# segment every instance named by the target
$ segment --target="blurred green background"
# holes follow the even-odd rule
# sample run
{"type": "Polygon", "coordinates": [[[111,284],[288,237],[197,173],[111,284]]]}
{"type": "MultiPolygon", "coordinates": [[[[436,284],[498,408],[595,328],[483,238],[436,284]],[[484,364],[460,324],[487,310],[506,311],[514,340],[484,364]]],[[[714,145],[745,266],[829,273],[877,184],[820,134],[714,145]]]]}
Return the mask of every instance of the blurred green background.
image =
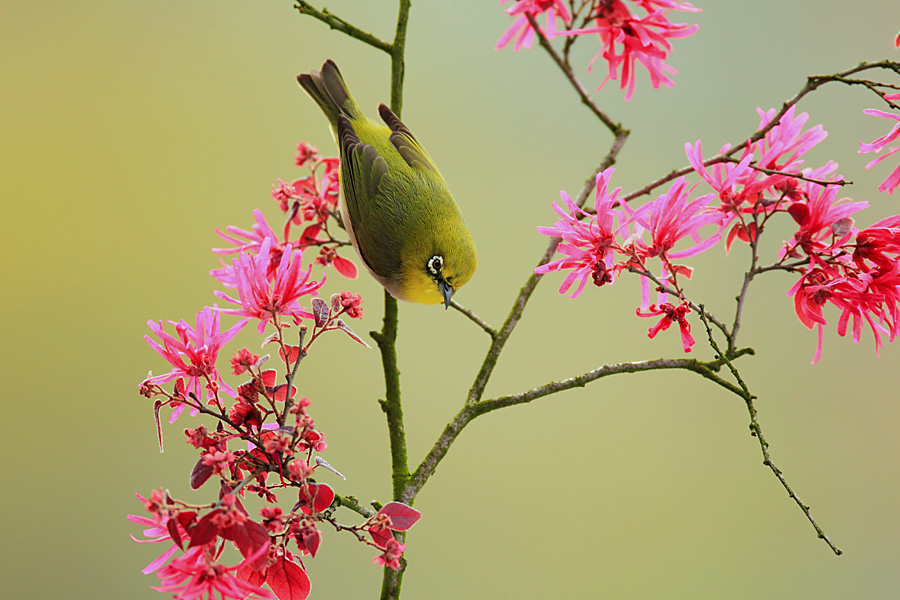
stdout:
{"type": "MultiPolygon", "coordinates": [[[[143,340],[147,319],[189,319],[212,301],[215,227],[250,225],[254,207],[278,219],[269,191],[276,178],[292,179],[294,144],[303,138],[334,154],[325,120],[293,78],[333,57],[366,111],[388,98],[389,59],[297,13],[288,2],[158,2],[3,2],[0,6],[0,161],[4,410],[0,593],[4,598],[154,598],[156,578],[139,572],[163,548],[131,543],[125,514],[144,511],[133,495],[163,486],[200,503],[209,496],[186,488],[195,453],[182,442],[186,418],[166,428],[167,451],[157,453],[151,405],[135,392],[146,372],[167,367],[143,340]]],[[[785,294],[793,279],[775,273],[751,290],[742,336],[760,354],[739,363],[755,394],[774,458],[845,556],[834,557],[764,466],[742,402],[693,375],[670,372],[616,378],[484,417],[467,429],[416,502],[424,516],[409,537],[404,598],[893,598],[900,588],[897,345],[875,358],[870,335],[857,346],[835,334],[836,313],[831,312],[822,361],[811,367],[816,335],[801,327],[785,294]]],[[[589,116],[543,51],[492,50],[510,20],[495,2],[423,2],[414,2],[409,29],[404,118],[441,167],[478,241],[480,270],[457,299],[497,326],[546,244],[533,227],[554,221],[550,205],[562,188],[574,194],[608,147],[610,136],[589,116]]],[[[614,183],[629,191],[686,163],[682,146],[701,137],[708,153],[755,130],[757,106],[772,107],[794,95],[809,74],[832,73],[864,60],[900,59],[891,42],[900,25],[900,6],[893,0],[840,3],[718,0],[683,18],[702,26],[693,38],[675,41],[676,88],[652,91],[643,72],[630,103],[611,85],[594,97],[634,132],[618,162],[614,183]]],[[[626,276],[611,288],[590,288],[576,301],[555,294],[560,276],[545,279],[497,367],[487,395],[514,393],[606,363],[681,355],[675,331],[647,340],[648,320],[635,318],[638,283],[626,276]]],[[[341,493],[387,500],[390,488],[385,427],[376,399],[383,393],[378,354],[336,335],[323,339],[302,368],[301,389],[330,445],[325,457],[349,479],[323,478],[341,493]]],[[[451,310],[402,304],[399,349],[411,463],[416,465],[459,406],[487,347],[487,336],[451,310]]],[[[832,157],[855,185],[847,194],[872,203],[860,225],[900,211],[899,199],[875,191],[897,159],[866,173],[856,147],[886,132],[890,123],[861,114],[877,102],[864,90],[830,86],[800,105],[832,134],[807,161],[813,167],[832,157]]],[[[369,548],[327,530],[317,559],[307,561],[315,598],[374,598],[381,583],[369,548]]],[[[741,246],[727,258],[718,249],[699,259],[691,293],[720,315],[730,314],[746,254],[741,246]]],[[[327,8],[385,39],[392,37],[395,2],[330,0],[327,8]]],[[[367,299],[361,334],[380,326],[381,290],[367,276],[348,283],[331,272],[327,292],[350,287],[367,299]]],[[[593,88],[605,73],[600,66],[582,81],[593,88]]],[[[772,257],[781,238],[774,232],[765,251],[772,257]]],[[[594,52],[582,41],[582,66],[594,52]]]]}

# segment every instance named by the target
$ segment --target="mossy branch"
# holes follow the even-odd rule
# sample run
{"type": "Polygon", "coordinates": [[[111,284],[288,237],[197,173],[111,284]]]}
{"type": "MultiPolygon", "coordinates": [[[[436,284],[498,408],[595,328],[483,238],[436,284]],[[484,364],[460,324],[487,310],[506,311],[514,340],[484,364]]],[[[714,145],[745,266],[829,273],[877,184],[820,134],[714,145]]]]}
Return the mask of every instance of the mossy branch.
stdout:
{"type": "Polygon", "coordinates": [[[394,53],[394,46],[372,34],[364,31],[349,23],[343,19],[332,13],[326,8],[318,9],[313,6],[304,0],[295,0],[295,9],[302,14],[308,15],[328,25],[331,29],[339,31],[366,44],[389,54],[394,53]]]}

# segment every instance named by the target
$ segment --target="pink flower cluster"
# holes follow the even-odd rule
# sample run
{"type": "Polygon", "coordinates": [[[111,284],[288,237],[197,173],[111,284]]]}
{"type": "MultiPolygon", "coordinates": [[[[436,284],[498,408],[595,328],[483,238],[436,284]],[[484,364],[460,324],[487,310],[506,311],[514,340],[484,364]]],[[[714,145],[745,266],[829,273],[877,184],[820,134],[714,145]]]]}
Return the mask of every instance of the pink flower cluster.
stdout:
{"type": "MultiPolygon", "coordinates": [[[[170,364],[171,372],[146,378],[139,386],[140,395],[153,399],[161,445],[160,411],[169,407],[173,423],[188,407],[192,415],[204,414],[216,421],[213,429],[200,424],[185,430],[187,441],[200,455],[189,476],[192,489],[199,489],[213,479],[211,502],[204,504],[187,503],[157,489],[143,502],[151,516],[129,516],[130,520],[145,527],[146,542],[169,542],[169,548],[143,571],[160,577],[159,590],[183,600],[207,598],[277,598],[281,600],[303,600],[310,594],[310,581],[302,559],[315,556],[321,541],[320,525],[326,520],[337,524],[333,511],[336,494],[328,484],[315,482],[323,468],[339,475],[320,455],[328,445],[308,411],[309,399],[299,396],[296,380],[300,364],[318,338],[338,329],[359,343],[366,344],[344,321],[362,316],[362,297],[348,291],[333,294],[328,301],[316,296],[324,281],[311,280],[311,265],[304,268],[301,242],[288,242],[290,224],[308,198],[298,199],[280,240],[258,210],[255,224],[249,232],[231,227],[221,236],[235,245],[218,253],[238,255],[211,274],[233,293],[215,292],[235,308],[204,307],[192,325],[184,320],[167,322],[176,329],[173,335],[162,321],[148,321],[153,336],[146,336],[147,343],[170,364]],[[261,335],[267,327],[274,331],[262,344],[277,348],[276,367],[265,368],[271,356],[259,356],[244,348],[237,349],[219,371],[221,349],[252,321],[261,335]],[[219,561],[225,546],[231,544],[241,553],[242,561],[230,567],[219,561]],[[250,493],[268,503],[255,518],[241,501],[250,493]],[[223,331],[222,314],[241,318],[237,323],[223,331]],[[244,379],[229,386],[226,370],[244,379]],[[302,321],[308,321],[295,334],[296,343],[288,337],[302,321]],[[287,496],[289,511],[276,505],[287,496]]],[[[341,525],[376,550],[375,563],[398,569],[404,548],[391,532],[407,530],[419,517],[419,512],[399,503],[390,503],[359,525],[341,525]]],[[[319,160],[313,148],[300,144],[297,161],[300,166],[319,160]]]]}
{"type": "Polygon", "coordinates": [[[597,175],[594,214],[590,214],[578,207],[565,192],[560,192],[567,211],[554,202],[553,206],[560,218],[552,227],[538,227],[538,233],[562,239],[557,249],[564,257],[534,269],[539,274],[571,269],[559,289],[560,294],[567,292],[574,283],[579,282],[572,298],[580,295],[589,279],[597,286],[612,284],[622,271],[630,270],[643,274],[640,316],[662,316],[660,324],[650,330],[650,338],[673,322],[679,322],[684,350],[688,353],[694,342],[685,316],[691,309],[682,301],[677,313],[667,310],[666,294],[660,294],[657,305],[649,306],[650,290],[646,276],[651,276],[651,261],[660,261],[659,281],[669,284],[672,290],[680,293],[679,276],[690,277],[691,269],[671,261],[693,256],[709,248],[720,239],[722,216],[711,204],[712,194],[690,199],[691,189],[683,178],[676,180],[667,192],[635,210],[619,200],[620,187],[609,192],[609,181],[615,169],[610,168],[597,175]],[[685,238],[691,240],[688,247],[675,250],[675,245],[685,238]],[[645,232],[650,238],[649,244],[643,240],[645,232]],[[707,230],[713,228],[708,234],[701,234],[701,229],[707,230]]]}
{"type": "MultiPolygon", "coordinates": [[[[559,291],[563,293],[578,281],[573,297],[579,295],[590,278],[598,287],[612,282],[625,269],[642,275],[642,303],[636,314],[643,317],[663,317],[650,332],[650,337],[678,322],[685,352],[693,343],[686,315],[691,311],[679,277],[690,278],[691,268],[673,261],[695,256],[723,240],[727,251],[736,239],[752,245],[756,254],[759,239],[770,219],[787,214],[796,228],[790,238],[784,241],[771,264],[753,274],[781,269],[799,276],[787,294],[793,296],[796,315],[803,325],[819,331],[814,363],[821,357],[825,306],[831,304],[840,312],[836,330],[843,337],[849,330],[857,343],[866,325],[873,333],[877,353],[884,340],[893,341],[900,331],[900,216],[888,217],[861,231],[855,226],[853,216],[869,204],[839,197],[841,179],[834,174],[838,166],[830,161],[817,169],[804,168],[803,156],[828,135],[820,125],[806,129],[808,114],[796,114],[792,106],[757,142],[748,141],[736,158],[728,158],[726,145],[715,159],[704,162],[701,141],[684,146],[691,166],[713,192],[692,199],[693,188],[679,177],[665,194],[635,209],[618,199],[619,189],[608,192],[610,169],[597,176],[594,214],[590,214],[577,206],[562,192],[567,211],[554,202],[553,207],[561,218],[551,227],[538,227],[539,233],[560,238],[558,249],[564,257],[537,268],[536,273],[570,270],[559,291]],[[651,279],[660,295],[656,303],[648,307],[651,279]],[[653,275],[649,260],[660,260],[660,275],[653,275]],[[680,304],[668,303],[664,292],[677,293],[680,304]],[[684,239],[690,240],[687,248],[675,248],[684,239]]],[[[878,151],[900,135],[900,123],[891,133],[862,148],[878,151]]],[[[761,131],[778,115],[775,110],[759,111],[761,131]]]]}
{"type": "Polygon", "coordinates": [[[539,15],[545,15],[545,26],[538,28],[548,40],[556,35],[567,36],[597,35],[602,47],[588,65],[589,73],[596,59],[602,56],[608,67],[607,76],[597,89],[610,80],[619,80],[621,89],[626,90],[625,99],[630,99],[634,92],[636,81],[636,66],[640,65],[649,72],[652,88],[657,89],[661,86],[673,87],[673,82],[668,74],[676,74],[677,70],[665,63],[672,50],[671,40],[690,36],[698,29],[697,25],[670,22],[668,16],[671,11],[700,12],[691,3],[671,0],[583,0],[575,15],[571,14],[561,0],[519,0],[506,11],[515,21],[497,43],[496,49],[502,49],[515,37],[514,51],[531,47],[536,32],[528,16],[536,22],[539,15]],[[587,14],[581,26],[573,27],[582,11],[587,14]],[[561,20],[564,27],[563,31],[557,31],[557,20],[561,20]]]}

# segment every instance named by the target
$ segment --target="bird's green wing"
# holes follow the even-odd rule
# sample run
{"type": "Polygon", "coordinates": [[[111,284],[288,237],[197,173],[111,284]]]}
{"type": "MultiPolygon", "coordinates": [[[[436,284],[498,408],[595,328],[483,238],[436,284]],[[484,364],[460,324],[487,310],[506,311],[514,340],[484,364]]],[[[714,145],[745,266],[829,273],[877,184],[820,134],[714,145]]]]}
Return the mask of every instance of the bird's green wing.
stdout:
{"type": "Polygon", "coordinates": [[[398,212],[403,210],[384,193],[391,183],[388,165],[374,146],[361,142],[349,119],[341,114],[336,121],[341,150],[341,184],[348,215],[361,258],[376,275],[389,279],[400,278],[401,265],[399,250],[402,237],[401,232],[390,225],[402,222],[398,212]]]}
{"type": "Polygon", "coordinates": [[[379,104],[378,111],[382,119],[392,132],[389,140],[410,167],[430,170],[437,174],[438,169],[412,133],[400,119],[385,104],[379,104]]]}

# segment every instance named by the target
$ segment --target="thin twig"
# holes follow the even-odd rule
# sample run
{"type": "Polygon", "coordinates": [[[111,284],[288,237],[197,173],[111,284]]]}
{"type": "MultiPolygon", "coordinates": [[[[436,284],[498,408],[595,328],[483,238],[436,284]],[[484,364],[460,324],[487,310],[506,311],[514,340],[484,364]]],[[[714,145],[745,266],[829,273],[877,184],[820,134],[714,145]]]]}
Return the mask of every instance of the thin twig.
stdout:
{"type": "MultiPolygon", "coordinates": [[[[294,401],[291,391],[297,374],[300,363],[306,355],[303,349],[304,341],[307,331],[306,327],[302,326],[299,331],[299,335],[298,356],[289,375],[286,379],[286,394],[285,405],[281,416],[278,420],[279,426],[284,426],[286,420],[294,401]]],[[[289,352],[284,355],[289,357],[289,352]]]]}
{"type": "Polygon", "coordinates": [[[811,515],[809,506],[804,504],[788,483],[781,469],[776,466],[772,459],[768,450],[769,445],[763,433],[758,418],[758,414],[754,404],[756,396],[752,395],[737,369],[723,353],[714,339],[710,325],[701,312],[701,317],[707,332],[709,343],[718,357],[729,369],[740,387],[733,391],[744,400],[750,417],[749,427],[752,435],[757,438],[764,459],[762,463],[770,469],[790,496],[799,507],[816,531],[818,537],[826,543],[835,555],[841,555],[843,551],[834,545],[811,515]]]}
{"type": "Polygon", "coordinates": [[[464,315],[476,324],[491,337],[494,338],[498,335],[498,331],[491,327],[481,319],[472,311],[464,307],[454,300],[451,300],[449,305],[464,315]]]}
{"type": "MultiPolygon", "coordinates": [[[[806,177],[800,173],[795,173],[760,167],[752,162],[747,166],[759,172],[771,175],[779,175],[794,178],[819,185],[824,187],[834,185],[840,186],[853,185],[853,181],[843,179],[831,181],[821,180],[806,177]]],[[[736,164],[740,162],[737,158],[730,157],[720,162],[727,162],[736,164]]]]}
{"type": "Polygon", "coordinates": [[[749,286],[755,275],[758,274],[757,266],[758,258],[758,245],[761,232],[758,226],[751,237],[749,245],[751,256],[750,266],[745,273],[740,293],[736,298],[737,305],[730,335],[726,334],[728,345],[728,352],[730,356],[736,344],[736,338],[741,325],[741,318],[744,305],[749,286]]]}
{"type": "MultiPolygon", "coordinates": [[[[745,148],[747,144],[751,144],[763,138],[771,129],[775,127],[783,116],[805,96],[825,84],[831,82],[849,83],[842,79],[849,75],[866,70],[876,68],[884,68],[900,74],[900,63],[885,60],[874,63],[863,62],[855,67],[833,75],[811,76],[807,78],[807,82],[793,98],[784,102],[780,110],[761,128],[751,136],[731,146],[728,150],[703,162],[706,167],[726,161],[732,156],[745,148]]],[[[693,168],[689,166],[678,169],[623,197],[622,201],[627,202],[643,195],[648,194],[658,187],[679,177],[693,172],[693,168]]]]}

